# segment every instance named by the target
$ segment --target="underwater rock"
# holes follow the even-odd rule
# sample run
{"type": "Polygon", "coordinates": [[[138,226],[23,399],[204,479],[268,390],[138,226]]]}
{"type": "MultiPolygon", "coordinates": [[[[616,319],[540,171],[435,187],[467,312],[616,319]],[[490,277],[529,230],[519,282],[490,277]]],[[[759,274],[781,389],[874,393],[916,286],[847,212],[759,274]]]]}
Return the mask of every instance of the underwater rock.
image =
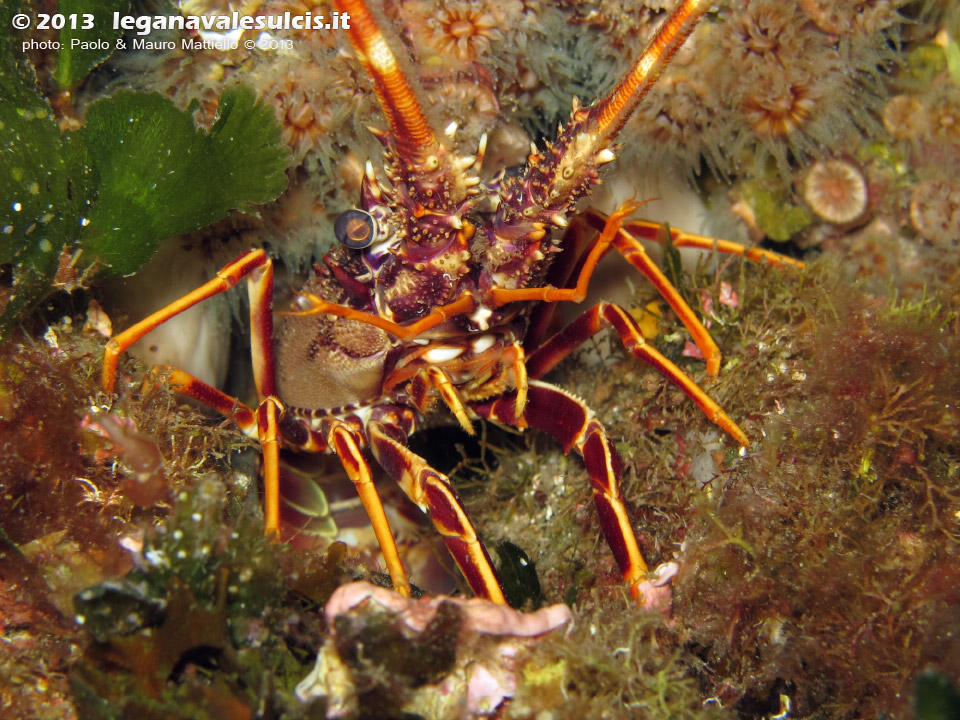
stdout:
{"type": "Polygon", "coordinates": [[[569,607],[559,603],[528,614],[480,598],[466,599],[441,596],[416,600],[363,581],[338,587],[325,606],[325,616],[332,635],[320,650],[314,670],[297,686],[296,695],[305,702],[315,698],[327,698],[327,718],[388,716],[400,709],[435,718],[483,717],[494,714],[499,706],[515,692],[517,682],[514,670],[526,646],[573,622],[569,607]]]}

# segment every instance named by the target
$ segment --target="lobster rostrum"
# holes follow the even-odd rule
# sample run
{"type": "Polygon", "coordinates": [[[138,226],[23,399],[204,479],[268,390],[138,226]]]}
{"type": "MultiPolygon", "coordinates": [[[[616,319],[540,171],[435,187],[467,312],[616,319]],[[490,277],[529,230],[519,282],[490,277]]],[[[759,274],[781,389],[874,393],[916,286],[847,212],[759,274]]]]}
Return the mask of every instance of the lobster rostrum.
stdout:
{"type": "MultiPolygon", "coordinates": [[[[539,379],[597,331],[612,325],[627,349],[680,387],[708,417],[743,446],[748,437],[685,373],[645,342],[637,323],[625,309],[601,301],[547,341],[543,341],[554,308],[559,301],[582,302],[595,264],[613,248],[654,283],[693,335],[713,375],[719,370],[720,352],[696,316],[646,254],[637,237],[656,238],[660,226],[627,219],[637,206],[630,202],[607,217],[593,211],[571,218],[573,205],[598,182],[601,168],[616,158],[616,135],[710,4],[705,0],[681,1],[613,92],[586,108],[575,104],[570,121],[544,150],[533,149],[520,173],[499,172],[486,184],[476,174],[483,162],[485,137],[475,155],[463,156],[453,148],[454,126],[438,134],[427,119],[399,64],[363,0],[336,0],[342,16],[350,18],[349,40],[373,82],[389,130],[373,131],[384,146],[386,185],[379,184],[369,161],[362,182],[360,207],[340,215],[335,226],[337,244],[274,330],[272,262],[261,249],[245,253],[223,268],[213,280],[111,339],[104,355],[103,386],[113,391],[118,355],[165,320],[247,277],[250,300],[252,356],[259,403],[255,410],[180,370],[170,370],[171,386],[230,417],[262,444],[266,534],[279,532],[279,447],[336,454],[355,485],[370,518],[395,588],[406,595],[411,591],[365,453],[366,449],[430,517],[475,594],[505,603],[495,569],[448,479],[406,446],[424,416],[442,402],[469,434],[477,417],[510,426],[544,430],[583,457],[604,534],[635,597],[641,598],[649,575],[620,493],[621,462],[601,423],[580,399],[539,379]]],[[[774,263],[786,260],[777,254],[674,231],[674,243],[716,249],[774,263]]]]}

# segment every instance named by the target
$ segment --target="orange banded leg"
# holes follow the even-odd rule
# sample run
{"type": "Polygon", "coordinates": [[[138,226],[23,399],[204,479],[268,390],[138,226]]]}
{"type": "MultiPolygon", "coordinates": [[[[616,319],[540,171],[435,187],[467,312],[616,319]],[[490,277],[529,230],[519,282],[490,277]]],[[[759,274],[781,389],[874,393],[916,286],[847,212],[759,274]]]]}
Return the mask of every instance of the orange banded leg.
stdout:
{"type": "Polygon", "coordinates": [[[603,533],[634,598],[641,600],[640,584],[647,579],[648,571],[620,493],[620,480],[622,473],[622,462],[600,423],[583,402],[560,389],[539,381],[529,381],[527,407],[518,419],[515,413],[516,393],[512,392],[490,402],[472,406],[480,415],[493,421],[522,428],[529,427],[545,431],[562,444],[565,453],[574,448],[582,457],[588,474],[603,533]]]}
{"type": "MultiPolygon", "coordinates": [[[[758,263],[765,262],[771,265],[783,264],[802,268],[806,265],[801,261],[762,248],[750,247],[736,242],[699,235],[670,227],[671,241],[676,247],[691,247],[706,250],[714,250],[727,254],[741,256],[758,263]]],[[[661,231],[663,224],[641,220],[625,223],[623,230],[635,238],[641,238],[656,242],[662,242],[661,231]]],[[[601,213],[591,212],[587,215],[597,215],[602,219],[601,213]]]]}
{"type": "Polygon", "coordinates": [[[105,348],[102,382],[105,391],[112,392],[115,384],[116,368],[119,355],[159,325],[204,300],[229,290],[246,276],[250,303],[251,351],[255,382],[260,402],[255,414],[245,405],[183,371],[171,370],[171,387],[202,402],[234,419],[246,434],[251,435],[256,426],[264,457],[264,496],[265,534],[271,536],[279,533],[279,452],[280,438],[279,425],[284,408],[276,397],[272,307],[273,297],[273,275],[272,262],[261,248],[241,255],[218,271],[217,276],[190,293],[164,307],[111,339],[105,348]]]}
{"type": "Polygon", "coordinates": [[[475,595],[498,603],[507,604],[499,579],[490,559],[460,501],[446,477],[429,466],[426,461],[391,436],[382,424],[374,422],[368,425],[367,432],[371,449],[378,462],[398,483],[403,490],[424,512],[428,512],[434,524],[475,595]]]}
{"type": "Polygon", "coordinates": [[[178,393],[188,396],[209,407],[227,418],[232,419],[246,435],[253,437],[257,435],[257,417],[255,412],[249,407],[235,398],[181,370],[167,366],[156,366],[151,372],[168,372],[168,381],[170,389],[178,393]]]}
{"type": "Polygon", "coordinates": [[[272,346],[272,304],[273,280],[272,263],[261,248],[245,253],[218,271],[217,276],[193,291],[173,302],[111,338],[106,345],[102,373],[102,385],[105,392],[112,392],[115,385],[116,369],[119,356],[152,330],[168,320],[204,300],[233,288],[243,278],[249,276],[248,285],[251,304],[251,332],[253,337],[255,378],[260,399],[275,394],[272,346]]]}
{"type": "MultiPolygon", "coordinates": [[[[651,282],[688,330],[707,363],[707,372],[712,375],[718,374],[722,355],[720,350],[696,314],[649,256],[637,237],[662,243],[661,232],[663,225],[647,221],[632,221],[623,224],[618,230],[610,245],[651,282]]],[[[789,264],[803,268],[803,263],[770,251],[757,248],[749,248],[739,243],[697,235],[670,228],[671,240],[677,247],[694,247],[706,250],[715,250],[727,254],[743,256],[752,261],[773,264],[789,264]]],[[[606,231],[610,220],[601,213],[591,210],[584,214],[587,223],[597,230],[606,231]]]]}
{"type": "Polygon", "coordinates": [[[279,454],[281,440],[280,421],[283,414],[283,406],[275,396],[266,397],[254,411],[242,402],[181,370],[159,366],[152,372],[169,370],[169,387],[176,392],[191,397],[234,421],[246,435],[258,437],[262,448],[263,466],[265,536],[278,536],[280,523],[279,454]]]}
{"type": "MultiPolygon", "coordinates": [[[[584,262],[589,253],[586,249],[593,246],[586,234],[592,235],[592,242],[596,242],[598,236],[578,216],[564,229],[560,244],[564,251],[556,255],[555,260],[550,266],[545,279],[548,285],[564,288],[568,286],[570,277],[575,273],[580,274],[578,268],[582,263],[578,263],[578,259],[584,262]]],[[[523,341],[525,350],[529,353],[538,348],[548,331],[558,306],[554,303],[543,302],[535,304],[530,314],[530,320],[523,341]]]]}
{"type": "Polygon", "coordinates": [[[342,465],[355,486],[364,508],[370,520],[376,536],[395,590],[405,596],[410,597],[410,587],[397,549],[396,542],[385,513],[381,499],[373,482],[369,465],[361,452],[362,437],[358,431],[344,423],[334,423],[327,436],[327,442],[336,453],[342,465]]]}
{"type": "Polygon", "coordinates": [[[666,378],[675,384],[697,404],[708,418],[729,434],[742,446],[749,446],[749,439],[715,401],[711,398],[682,370],[646,342],[636,321],[627,311],[617,305],[602,302],[587,311],[547,341],[527,359],[527,369],[531,378],[541,378],[580,345],[609,324],[614,327],[626,349],[637,358],[653,366],[666,378]]]}

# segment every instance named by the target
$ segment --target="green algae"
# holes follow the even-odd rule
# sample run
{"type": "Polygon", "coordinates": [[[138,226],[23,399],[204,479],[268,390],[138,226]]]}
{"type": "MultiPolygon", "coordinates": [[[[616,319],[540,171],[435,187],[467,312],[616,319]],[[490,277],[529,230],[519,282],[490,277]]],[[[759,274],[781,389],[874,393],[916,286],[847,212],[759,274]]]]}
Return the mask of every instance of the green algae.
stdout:
{"type": "Polygon", "coordinates": [[[768,179],[744,182],[740,187],[746,201],[754,211],[757,225],[772,240],[779,242],[788,241],[809,226],[814,220],[807,207],[792,202],[788,188],[781,183],[772,182],[768,179]]]}
{"type": "Polygon", "coordinates": [[[5,326],[48,291],[50,281],[57,268],[59,252],[64,241],[76,235],[80,208],[79,198],[72,195],[70,185],[70,169],[56,121],[49,105],[35,90],[36,80],[33,68],[16,45],[11,28],[14,11],[23,9],[12,3],[0,6],[0,97],[0,195],[3,199],[0,212],[0,265],[13,265],[12,287],[0,289],[0,337],[5,326]]]}
{"type": "Polygon", "coordinates": [[[278,196],[286,188],[289,151],[280,143],[280,129],[271,111],[245,86],[226,89],[220,97],[218,117],[209,131],[196,127],[191,115],[177,109],[171,101],[155,94],[123,92],[97,101],[88,108],[85,124],[78,130],[61,135],[49,103],[38,92],[32,68],[21,53],[18,59],[7,37],[0,80],[4,101],[0,106],[0,147],[3,153],[0,169],[0,195],[7,199],[0,211],[0,265],[12,266],[12,284],[0,298],[0,333],[5,333],[22,313],[50,293],[61,258],[78,257],[80,272],[117,276],[133,273],[152,256],[164,238],[202,228],[236,210],[249,212],[278,196]]]}
{"type": "Polygon", "coordinates": [[[104,272],[113,276],[131,274],[150,258],[162,239],[211,224],[235,208],[245,212],[278,196],[286,187],[287,151],[279,144],[280,132],[271,109],[257,101],[252,89],[241,86],[227,89],[220,98],[217,119],[209,132],[198,129],[189,115],[176,109],[172,102],[157,95],[123,92],[95,103],[88,109],[85,126],[70,140],[85,148],[85,168],[96,174],[96,200],[79,241],[80,247],[106,265],[104,272]]]}
{"type": "Polygon", "coordinates": [[[74,15],[78,20],[75,26],[69,19],[59,34],[61,48],[58,53],[54,79],[61,89],[72,89],[79,85],[90,72],[108,58],[116,48],[116,42],[122,35],[122,29],[113,25],[112,18],[114,12],[126,15],[130,7],[130,0],[61,0],[56,7],[58,12],[69,17],[74,15]],[[103,43],[92,43],[91,31],[96,27],[96,38],[103,43]],[[84,29],[86,18],[92,19],[92,27],[84,29]]]}

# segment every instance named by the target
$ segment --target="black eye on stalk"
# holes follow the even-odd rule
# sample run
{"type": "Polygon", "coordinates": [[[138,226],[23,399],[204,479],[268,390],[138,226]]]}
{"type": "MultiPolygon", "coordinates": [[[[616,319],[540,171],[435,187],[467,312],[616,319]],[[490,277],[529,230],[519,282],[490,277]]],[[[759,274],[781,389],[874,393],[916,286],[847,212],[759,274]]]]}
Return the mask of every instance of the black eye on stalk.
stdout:
{"type": "Polygon", "coordinates": [[[340,214],[335,221],[334,231],[337,240],[349,248],[357,250],[369,247],[373,242],[377,234],[377,225],[375,219],[367,212],[357,209],[351,209],[340,214]]]}

